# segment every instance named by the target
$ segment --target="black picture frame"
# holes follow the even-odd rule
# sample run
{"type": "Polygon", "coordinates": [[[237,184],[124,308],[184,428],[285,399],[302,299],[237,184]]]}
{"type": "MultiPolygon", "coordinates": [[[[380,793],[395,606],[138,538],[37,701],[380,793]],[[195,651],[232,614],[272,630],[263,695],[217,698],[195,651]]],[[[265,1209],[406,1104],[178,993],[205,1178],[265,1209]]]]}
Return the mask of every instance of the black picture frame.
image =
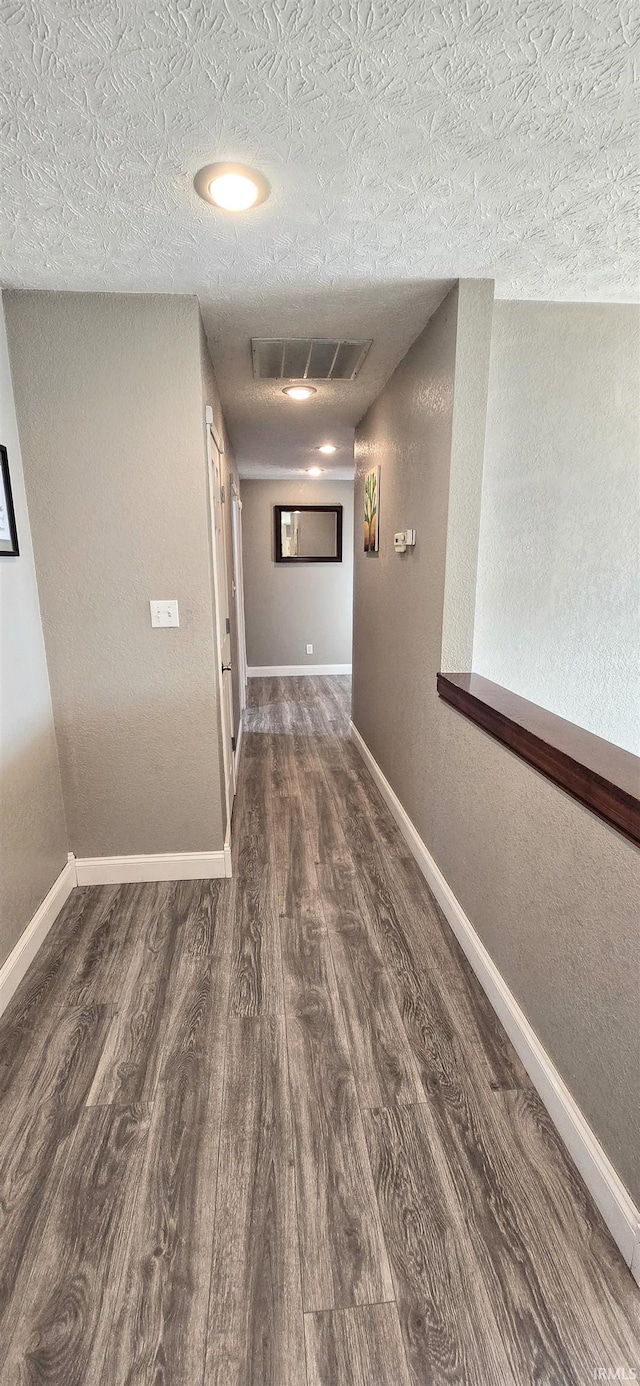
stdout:
{"type": "Polygon", "coordinates": [[[312,563],[342,563],[342,546],[343,510],[342,505],[303,505],[291,503],[290,504],[274,506],[275,552],[275,563],[291,564],[312,563]],[[283,512],[288,513],[293,511],[332,513],[336,515],[336,555],[331,557],[324,557],[284,556],[282,552],[282,530],[281,517],[283,512]]]}
{"type": "Polygon", "coordinates": [[[9,531],[9,539],[0,538],[0,557],[12,557],[19,556],[19,548],[12,493],[7,448],[0,443],[0,513],[4,506],[6,517],[6,526],[9,531]]]}

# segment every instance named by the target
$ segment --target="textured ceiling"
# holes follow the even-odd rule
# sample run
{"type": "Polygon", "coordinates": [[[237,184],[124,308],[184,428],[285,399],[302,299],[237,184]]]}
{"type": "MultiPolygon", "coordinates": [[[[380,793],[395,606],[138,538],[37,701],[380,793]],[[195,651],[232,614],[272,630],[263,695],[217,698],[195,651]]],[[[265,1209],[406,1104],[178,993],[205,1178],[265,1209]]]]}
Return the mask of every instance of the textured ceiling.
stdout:
{"type": "Polygon", "coordinates": [[[335,461],[348,464],[352,427],[455,276],[494,276],[500,297],[636,299],[639,280],[630,165],[637,146],[632,88],[632,5],[625,0],[450,0],[152,0],[91,0],[5,0],[0,118],[4,153],[0,221],[0,280],[11,287],[195,293],[199,296],[241,469],[307,466],[315,443],[331,435],[343,445],[335,461]],[[250,336],[281,333],[374,336],[374,348],[354,386],[325,386],[304,414],[268,384],[251,381],[250,336]],[[191,179],[201,164],[224,158],[254,163],[268,175],[274,191],[268,203],[239,219],[218,213],[196,198],[191,179]]]}

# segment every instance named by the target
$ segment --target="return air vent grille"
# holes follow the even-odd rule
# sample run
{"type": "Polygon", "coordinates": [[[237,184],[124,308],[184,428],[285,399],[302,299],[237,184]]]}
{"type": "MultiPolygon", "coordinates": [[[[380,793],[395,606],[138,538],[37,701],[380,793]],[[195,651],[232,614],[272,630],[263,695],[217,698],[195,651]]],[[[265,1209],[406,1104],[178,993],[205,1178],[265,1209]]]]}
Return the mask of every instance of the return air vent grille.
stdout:
{"type": "Polygon", "coordinates": [[[300,380],[354,380],[371,346],[371,341],[334,340],[293,338],[289,339],[252,339],[253,376],[257,379],[300,380]]]}

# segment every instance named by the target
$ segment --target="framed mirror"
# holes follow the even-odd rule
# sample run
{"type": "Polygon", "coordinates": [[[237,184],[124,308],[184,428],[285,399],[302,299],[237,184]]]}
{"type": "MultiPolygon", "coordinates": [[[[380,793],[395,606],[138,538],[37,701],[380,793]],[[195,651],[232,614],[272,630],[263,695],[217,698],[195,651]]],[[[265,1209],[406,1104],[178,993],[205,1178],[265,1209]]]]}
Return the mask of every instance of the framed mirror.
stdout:
{"type": "Polygon", "coordinates": [[[312,506],[291,504],[274,506],[275,534],[275,560],[279,563],[313,562],[342,563],[342,505],[312,506]]]}

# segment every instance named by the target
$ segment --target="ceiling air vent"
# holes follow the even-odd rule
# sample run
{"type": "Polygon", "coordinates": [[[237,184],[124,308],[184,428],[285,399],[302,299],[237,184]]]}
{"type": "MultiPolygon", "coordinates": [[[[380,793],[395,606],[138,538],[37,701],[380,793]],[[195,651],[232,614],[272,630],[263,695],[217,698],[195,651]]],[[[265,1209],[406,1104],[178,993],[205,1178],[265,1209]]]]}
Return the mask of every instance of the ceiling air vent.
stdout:
{"type": "Polygon", "coordinates": [[[257,379],[298,380],[354,380],[371,346],[371,341],[308,339],[252,339],[253,376],[257,379]]]}

